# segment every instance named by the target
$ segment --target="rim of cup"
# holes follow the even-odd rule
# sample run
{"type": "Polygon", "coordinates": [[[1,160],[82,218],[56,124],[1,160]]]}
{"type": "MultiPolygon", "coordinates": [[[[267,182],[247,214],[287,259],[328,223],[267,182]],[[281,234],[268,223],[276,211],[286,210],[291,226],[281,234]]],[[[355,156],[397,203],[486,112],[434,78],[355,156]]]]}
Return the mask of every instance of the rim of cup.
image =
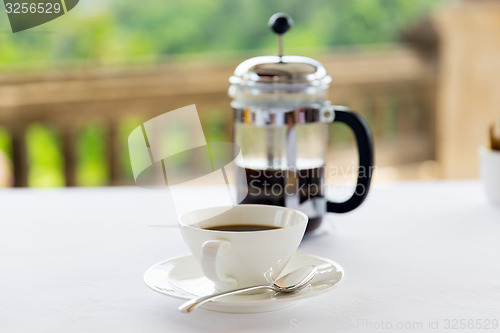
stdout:
{"type": "MultiPolygon", "coordinates": [[[[183,221],[188,215],[207,210],[207,211],[220,209],[222,214],[232,209],[247,208],[257,207],[260,209],[275,210],[275,211],[279,210],[283,211],[292,212],[302,217],[295,224],[286,226],[282,226],[278,228],[274,229],[253,231],[248,231],[244,234],[252,233],[271,232],[277,232],[283,229],[287,228],[298,227],[302,224],[307,225],[309,219],[306,214],[298,210],[286,207],[270,205],[258,204],[243,204],[245,205],[227,206],[218,206],[203,208],[184,213],[178,217],[178,222],[181,227],[186,227],[191,229],[202,230],[209,232],[228,233],[232,233],[241,234],[241,232],[235,231],[229,231],[211,230],[203,229],[202,227],[194,226],[183,221]]],[[[193,223],[198,223],[204,220],[200,218],[200,221],[193,223]]],[[[261,225],[270,225],[264,223],[261,225]]],[[[210,217],[211,218],[217,216],[217,215],[210,217]]]]}

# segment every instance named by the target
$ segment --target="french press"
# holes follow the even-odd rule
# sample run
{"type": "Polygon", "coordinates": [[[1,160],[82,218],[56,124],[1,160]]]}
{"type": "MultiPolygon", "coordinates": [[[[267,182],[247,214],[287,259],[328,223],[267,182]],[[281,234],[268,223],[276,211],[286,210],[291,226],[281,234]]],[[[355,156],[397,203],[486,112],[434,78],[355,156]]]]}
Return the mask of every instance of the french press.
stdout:
{"type": "Polygon", "coordinates": [[[332,79],[318,61],[307,57],[283,55],[283,34],[289,30],[294,21],[286,14],[277,13],[270,18],[269,25],[278,36],[279,46],[279,56],[262,56],[249,59],[241,63],[230,78],[229,96],[234,100],[230,103],[234,111],[234,142],[240,147],[243,158],[237,168],[237,178],[247,180],[243,187],[246,191],[238,191],[238,202],[245,204],[266,204],[284,206],[299,210],[307,214],[309,218],[307,232],[315,229],[320,225],[323,215],[327,212],[343,213],[353,210],[363,202],[369,190],[373,165],[373,145],[371,132],[365,120],[359,115],[346,107],[331,105],[327,98],[328,89],[332,79]],[[329,124],[340,121],[351,128],[355,135],[359,157],[357,184],[352,196],[344,202],[331,202],[324,197],[324,184],[325,174],[328,170],[325,161],[328,145],[329,124]]]}

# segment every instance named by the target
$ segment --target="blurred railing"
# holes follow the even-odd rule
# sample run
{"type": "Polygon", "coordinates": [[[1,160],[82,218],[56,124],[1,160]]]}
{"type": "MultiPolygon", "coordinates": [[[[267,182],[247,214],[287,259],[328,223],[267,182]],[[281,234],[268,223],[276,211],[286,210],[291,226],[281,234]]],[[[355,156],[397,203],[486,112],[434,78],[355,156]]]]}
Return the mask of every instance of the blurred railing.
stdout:
{"type": "MultiPolygon", "coordinates": [[[[99,124],[104,130],[105,144],[104,149],[107,168],[107,184],[116,185],[133,183],[127,167],[127,142],[122,125],[125,119],[133,119],[137,123],[174,109],[195,103],[203,125],[211,141],[231,140],[232,115],[227,94],[228,78],[242,59],[195,64],[191,63],[171,62],[161,65],[146,67],[142,66],[123,69],[76,69],[38,74],[0,74],[0,125],[10,134],[15,186],[27,186],[30,163],[26,150],[26,132],[31,124],[44,124],[53,129],[58,135],[64,160],[65,182],[67,186],[77,185],[78,137],[84,128],[90,124],[99,124]]],[[[333,79],[330,95],[333,104],[345,104],[356,110],[366,117],[372,127],[376,141],[376,156],[378,165],[398,165],[434,159],[435,80],[433,68],[416,53],[403,47],[394,47],[383,51],[352,51],[315,57],[323,63],[333,79]]],[[[332,134],[333,141],[348,142],[347,134],[332,134]]]]}

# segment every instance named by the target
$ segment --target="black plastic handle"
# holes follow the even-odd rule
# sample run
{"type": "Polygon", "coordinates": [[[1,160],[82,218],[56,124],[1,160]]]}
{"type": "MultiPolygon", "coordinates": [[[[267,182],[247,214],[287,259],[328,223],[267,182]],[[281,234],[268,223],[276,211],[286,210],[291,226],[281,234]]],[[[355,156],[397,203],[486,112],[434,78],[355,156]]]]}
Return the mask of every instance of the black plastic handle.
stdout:
{"type": "Polygon", "coordinates": [[[335,113],[334,122],[340,122],[345,124],[351,128],[355,135],[359,157],[359,164],[357,182],[356,188],[353,194],[347,201],[339,203],[335,202],[327,201],[327,212],[343,213],[348,212],[358,207],[365,199],[368,194],[371,182],[373,167],[374,169],[374,152],[373,141],[371,131],[365,120],[359,115],[346,107],[340,106],[334,106],[333,109],[335,113]]]}

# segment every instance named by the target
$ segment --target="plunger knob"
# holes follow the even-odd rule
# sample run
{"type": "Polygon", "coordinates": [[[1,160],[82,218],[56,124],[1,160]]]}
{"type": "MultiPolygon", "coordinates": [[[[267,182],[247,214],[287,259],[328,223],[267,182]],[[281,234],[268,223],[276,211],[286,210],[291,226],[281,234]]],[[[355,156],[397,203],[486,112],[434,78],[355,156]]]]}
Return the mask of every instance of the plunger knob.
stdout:
{"type": "Polygon", "coordinates": [[[270,19],[269,20],[268,25],[276,34],[281,35],[287,32],[293,25],[293,21],[291,17],[287,14],[283,13],[277,13],[273,15],[272,15],[270,19]]]}

